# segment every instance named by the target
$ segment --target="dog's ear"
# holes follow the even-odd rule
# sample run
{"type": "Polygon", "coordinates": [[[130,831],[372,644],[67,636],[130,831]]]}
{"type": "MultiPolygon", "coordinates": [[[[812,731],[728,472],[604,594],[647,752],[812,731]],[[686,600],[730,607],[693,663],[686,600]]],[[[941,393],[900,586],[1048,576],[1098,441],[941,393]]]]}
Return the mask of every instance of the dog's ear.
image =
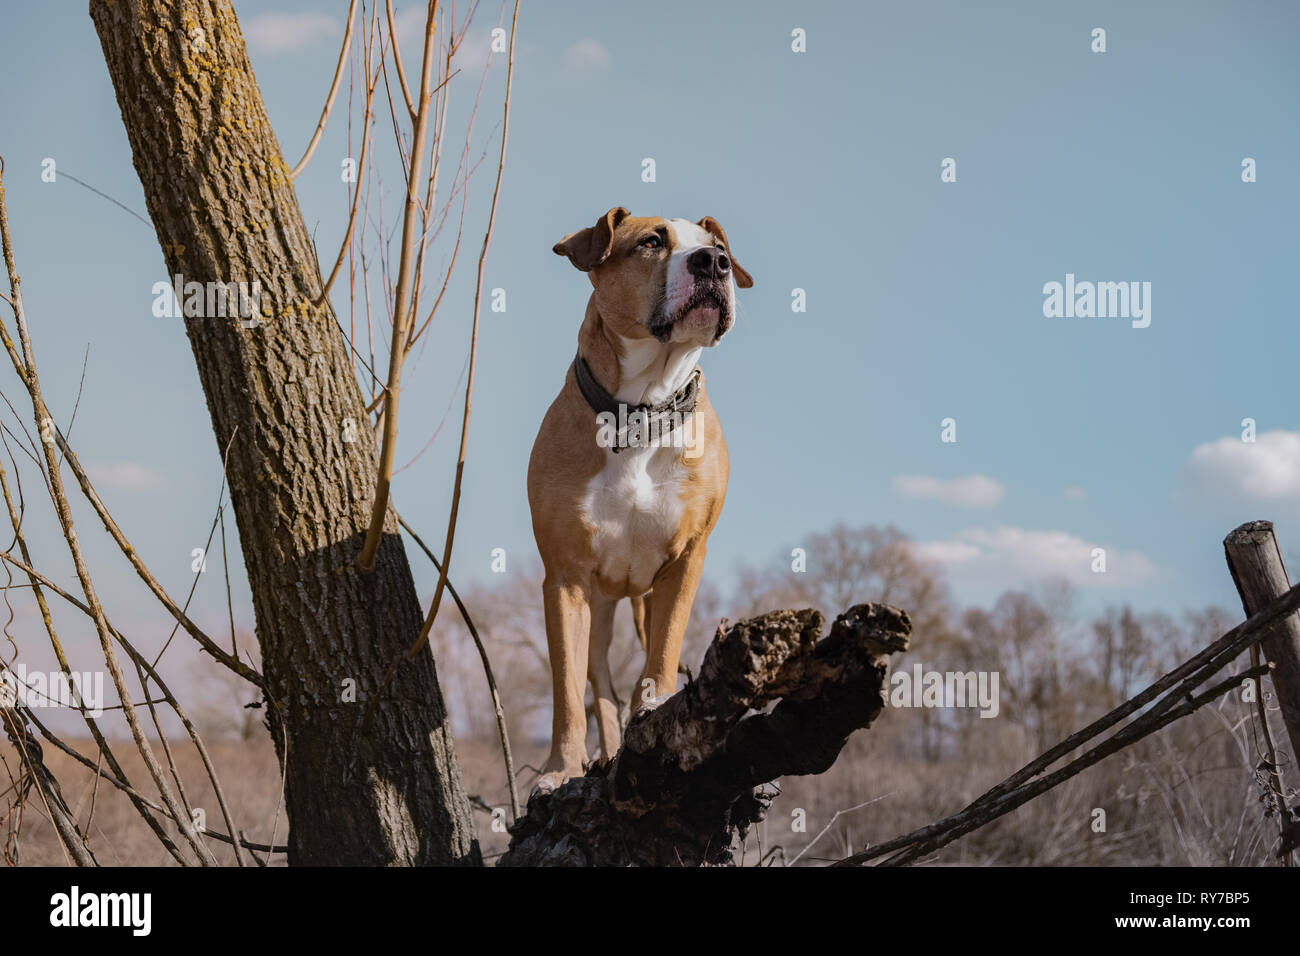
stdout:
{"type": "Polygon", "coordinates": [[[720,240],[721,240],[730,260],[735,281],[739,288],[750,288],[753,284],[752,277],[736,260],[722,226],[713,217],[705,217],[696,224],[720,240]]]}
{"type": "Polygon", "coordinates": [[[567,256],[576,268],[584,272],[589,271],[604,262],[610,253],[615,229],[629,214],[628,210],[622,207],[616,207],[611,209],[600,218],[593,227],[589,227],[568,235],[553,246],[553,252],[559,255],[567,256]]]}

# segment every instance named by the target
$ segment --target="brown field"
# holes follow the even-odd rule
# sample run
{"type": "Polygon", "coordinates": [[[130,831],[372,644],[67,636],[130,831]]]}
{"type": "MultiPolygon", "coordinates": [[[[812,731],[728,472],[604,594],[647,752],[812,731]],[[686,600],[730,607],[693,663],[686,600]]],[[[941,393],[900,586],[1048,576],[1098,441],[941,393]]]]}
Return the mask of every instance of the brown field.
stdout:
{"type": "MultiPolygon", "coordinates": [[[[767,820],[748,834],[742,858],[745,865],[819,865],[950,815],[1066,736],[1113,708],[1231,627],[1240,618],[1215,607],[1174,618],[1116,607],[1088,620],[1073,613],[1069,589],[1047,583],[1030,590],[1006,592],[989,608],[956,606],[936,573],[912,559],[906,540],[892,529],[838,529],[808,538],[809,553],[826,556],[819,574],[791,575],[779,565],[748,570],[727,605],[707,581],[696,600],[682,658],[696,667],[720,618],[736,619],[776,607],[820,607],[831,614],[865,597],[906,607],[915,623],[911,649],[895,659],[895,668],[1000,673],[999,713],[986,720],[970,709],[886,708],[871,728],[853,735],[837,762],[821,776],[783,779],[767,820]]],[[[943,865],[1269,865],[1280,838],[1261,766],[1266,752],[1256,705],[1235,691],[937,852],[928,862],[943,865]]],[[[505,705],[521,795],[524,799],[546,754],[551,689],[536,572],[517,575],[500,586],[469,589],[466,598],[488,650],[505,705]]],[[[187,702],[210,749],[238,825],[251,841],[283,843],[286,831],[275,755],[247,685],[210,662],[190,676],[187,702]]],[[[493,808],[509,808],[493,712],[478,654],[459,621],[449,617],[435,629],[432,648],[453,726],[467,792],[493,808]]],[[[103,865],[168,864],[170,859],[122,794],[48,743],[44,755],[103,865]]],[[[34,794],[24,808],[19,843],[23,865],[62,864],[63,852],[34,794]]],[[[192,745],[178,738],[171,745],[189,805],[204,809],[209,830],[227,829],[192,745]]],[[[618,688],[633,688],[642,658],[624,607],[612,662],[618,688]]],[[[490,864],[504,851],[508,838],[485,808],[475,812],[481,847],[490,864]]],[[[155,793],[138,755],[127,741],[114,745],[129,777],[147,796],[155,793]]],[[[1285,784],[1293,788],[1295,763],[1274,719],[1274,738],[1285,784]]],[[[1,767],[18,772],[12,745],[0,742],[1,767]]],[[[1263,698],[1274,715],[1277,706],[1266,679],[1263,698]]],[[[222,861],[234,862],[229,849],[213,842],[222,861]]],[[[94,748],[85,740],[76,744],[93,762],[94,748]]],[[[12,789],[0,801],[0,815],[12,804],[12,789]]],[[[1244,657],[1227,668],[1235,673],[1249,666],[1244,657]]],[[[597,753],[593,721],[588,752],[597,753]]]]}
{"type": "MultiPolygon", "coordinates": [[[[141,820],[124,794],[108,783],[93,787],[93,773],[69,756],[48,745],[45,749],[46,763],[63,787],[65,797],[83,825],[89,820],[90,846],[101,864],[117,866],[176,865],[141,820]]],[[[283,844],[288,829],[282,805],[277,816],[280,782],[278,765],[270,739],[262,733],[249,740],[206,741],[234,817],[249,841],[268,844],[274,827],[276,844],[283,844]]],[[[65,854],[47,817],[41,810],[39,796],[34,792],[22,816],[20,865],[65,865],[65,854]]],[[[225,833],[225,826],[201,762],[187,739],[169,741],[191,805],[204,808],[210,829],[225,833]]],[[[498,744],[464,741],[458,749],[467,787],[472,794],[491,794],[495,800],[503,778],[498,744]]],[[[112,742],[128,776],[146,795],[154,795],[144,763],[129,741],[112,742]]],[[[482,811],[477,815],[484,854],[500,853],[506,847],[507,835],[492,832],[490,817],[482,811]]],[[[216,840],[210,841],[218,860],[232,866],[235,861],[229,847],[216,840]]],[[[18,767],[12,743],[0,743],[0,754],[11,768],[18,767]]],[[[77,741],[79,751],[94,760],[94,741],[77,741]]],[[[276,854],[270,865],[283,865],[283,854],[276,854]]],[[[161,761],[162,749],[154,744],[161,761]]]]}
{"type": "MultiPolygon", "coordinates": [[[[1265,817],[1240,734],[1230,733],[1229,705],[1216,714],[1201,713],[1124,754],[1118,754],[999,821],[945,848],[933,862],[951,865],[1262,865],[1276,836],[1276,825],[1265,817]],[[1092,832],[1094,808],[1106,810],[1106,833],[1092,832]]],[[[784,779],[768,819],[749,836],[743,858],[745,865],[816,865],[922,825],[958,809],[1034,755],[1030,747],[976,729],[960,758],[930,762],[905,759],[906,725],[918,712],[886,711],[872,729],[855,735],[832,770],[818,777],[784,779]],[[799,815],[805,819],[803,831],[794,829],[799,815]]],[[[89,822],[91,847],[102,864],[128,866],[173,864],[120,792],[105,783],[94,789],[90,772],[66,755],[47,746],[46,758],[82,824],[89,822]]],[[[252,842],[284,841],[286,823],[282,807],[277,817],[279,771],[269,740],[260,735],[253,739],[213,741],[209,746],[237,822],[252,842]]],[[[508,807],[499,744],[494,740],[461,739],[458,752],[468,791],[494,806],[508,807]]],[[[64,853],[34,795],[23,813],[20,865],[64,865],[64,853]]],[[[192,806],[204,807],[210,829],[225,829],[196,753],[186,740],[171,743],[192,806]]],[[[491,816],[476,811],[481,848],[490,863],[505,849],[508,835],[493,831],[491,816]]],[[[125,742],[115,747],[130,778],[150,792],[141,760],[125,742]]],[[[544,745],[517,746],[519,764],[538,764],[545,755],[544,745]]],[[[219,860],[234,864],[230,849],[212,840],[219,860]]],[[[16,766],[10,744],[0,747],[10,767],[16,766]]],[[[531,770],[520,773],[524,799],[531,770]]],[[[82,742],[82,751],[93,757],[94,748],[82,742]]],[[[284,857],[276,854],[270,865],[282,865],[284,857]]]]}

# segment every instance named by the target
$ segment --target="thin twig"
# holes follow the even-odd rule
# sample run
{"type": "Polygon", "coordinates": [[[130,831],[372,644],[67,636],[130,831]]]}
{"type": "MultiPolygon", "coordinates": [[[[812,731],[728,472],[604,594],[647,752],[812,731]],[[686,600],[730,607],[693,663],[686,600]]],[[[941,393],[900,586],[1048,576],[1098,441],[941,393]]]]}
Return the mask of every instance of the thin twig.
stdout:
{"type": "Polygon", "coordinates": [[[490,208],[488,222],[478,262],[470,352],[469,370],[467,380],[459,451],[447,532],[439,578],[429,612],[422,627],[419,637],[408,653],[408,657],[414,657],[427,641],[438,612],[449,569],[460,500],[467,449],[468,433],[476,368],[477,347],[481,302],[486,259],[490,247],[503,177],[507,146],[514,59],[514,50],[519,2],[516,0],[512,20],[508,54],[506,87],[503,106],[503,123],[497,176],[490,208]]]}
{"type": "Polygon", "coordinates": [[[389,371],[385,387],[386,398],[378,472],[370,521],[356,565],[365,573],[373,570],[388,509],[394,455],[396,445],[401,376],[404,354],[400,345],[406,338],[412,281],[414,276],[415,232],[419,208],[417,196],[423,165],[430,104],[437,2],[431,0],[426,25],[418,111],[414,131],[403,221],[398,275],[394,297],[393,333],[391,338],[389,371]]]}
{"type": "MultiPolygon", "coordinates": [[[[977,814],[981,809],[995,804],[1022,784],[1041,773],[1054,762],[1154,699],[1162,692],[1175,685],[1180,689],[1196,687],[1229,663],[1244,650],[1258,642],[1275,626],[1300,608],[1300,585],[1297,585],[1137,695],[1048,751],[954,815],[841,860],[836,865],[859,865],[872,859],[921,842],[946,831],[977,814]]],[[[1157,717],[1175,705],[1180,698],[1178,692],[1167,695],[1146,714],[1117,733],[1118,737],[1142,721],[1157,717]]]]}
{"type": "Polygon", "coordinates": [[[883,861],[882,866],[898,866],[905,865],[1002,816],[1109,756],[1146,737],[1240,686],[1242,681],[1267,672],[1272,665],[1264,665],[1230,677],[1196,697],[1174,695],[1176,703],[1161,713],[1149,712],[1104,742],[1053,773],[1020,787],[960,824],[952,826],[942,834],[903,850],[883,861]]]}
{"type": "MultiPolygon", "coordinates": [[[[460,444],[447,531],[439,576],[430,608],[417,639],[404,655],[407,660],[413,660],[426,645],[446,586],[457,521],[467,449],[467,445],[476,362],[477,341],[485,263],[490,246],[503,176],[507,145],[517,19],[520,3],[516,0],[510,32],[506,86],[503,105],[503,126],[497,176],[478,265],[471,336],[469,370],[466,387],[460,444]]],[[[387,690],[402,660],[400,656],[394,659],[363,717],[363,726],[367,723],[377,702],[387,690]]],[[[396,398],[394,394],[385,410],[385,438],[391,425],[395,438],[396,398]]],[[[395,356],[401,355],[398,343],[402,342],[404,329],[395,327],[392,351],[395,356]]],[[[391,449],[387,466],[391,473],[391,449]]],[[[401,369],[399,360],[394,367],[401,369]]],[[[385,471],[381,465],[381,477],[385,471]]]]}
{"type": "MultiPolygon", "coordinates": [[[[1264,702],[1262,679],[1258,678],[1255,681],[1255,690],[1258,725],[1264,741],[1268,771],[1267,777],[1277,810],[1282,846],[1286,847],[1292,823],[1287,799],[1281,776],[1281,772],[1264,702]]],[[[1255,643],[1250,650],[1252,665],[1259,666],[1261,662],[1260,646],[1255,643]]],[[[1286,851],[1282,855],[1284,866],[1292,866],[1292,852],[1286,851]]]]}
{"type": "MultiPolygon", "coordinates": [[[[52,501],[87,604],[90,608],[108,673],[121,700],[129,699],[123,671],[117,657],[97,593],[76,534],[70,506],[59,471],[55,450],[50,443],[43,443],[52,501]]],[[[4,343],[17,372],[23,379],[31,400],[33,416],[38,428],[51,417],[42,395],[21,297],[20,282],[14,261],[3,188],[0,183],[0,240],[8,273],[22,358],[8,335],[3,335],[4,343]]],[[[182,811],[144,734],[138,718],[133,709],[123,710],[130,733],[165,804],[203,865],[216,864],[211,850],[191,832],[182,819],[182,811]]]]}
{"type": "Polygon", "coordinates": [[[322,135],[334,103],[339,86],[343,68],[350,48],[355,16],[356,0],[350,0],[343,41],[335,71],[326,101],[316,128],[303,156],[290,173],[290,178],[295,179],[312,157],[322,135]]]}
{"type": "MultiPolygon", "coordinates": [[[[357,169],[357,180],[351,184],[353,188],[353,197],[344,239],[334,265],[316,300],[316,306],[320,307],[328,298],[330,289],[338,274],[347,251],[351,245],[360,193],[360,177],[364,174],[369,151],[370,135],[370,124],[374,90],[379,74],[377,69],[372,80],[369,75],[369,68],[367,63],[367,86],[361,136],[361,145],[357,169]]],[[[367,62],[370,54],[367,50],[367,62]]]]}
{"type": "MultiPolygon", "coordinates": [[[[1276,608],[1287,608],[1289,603],[1280,599],[1278,604],[1264,610],[1271,611],[1270,617],[1256,621],[1255,617],[1239,625],[1136,695],[1050,749],[968,805],[962,813],[993,802],[1044,771],[1049,766],[1148,704],[1171,687],[1186,680],[1200,668],[1202,676],[1193,685],[1201,683],[1211,674],[1223,667],[1253,641],[1242,642],[1243,635],[1258,635],[1252,639],[1256,641],[1273,622],[1283,619],[1300,605],[1300,595],[1294,595],[1289,611],[1279,614],[1276,608]]],[[[886,853],[937,832],[946,820],[870,849],[868,858],[886,853]]]]}
{"type": "MultiPolygon", "coordinates": [[[[72,680],[70,664],[54,626],[52,616],[37,574],[32,570],[28,574],[43,622],[61,671],[66,679],[72,680]]],[[[82,707],[80,713],[97,746],[113,771],[125,780],[126,775],[94,718],[82,707]]],[[[145,807],[139,798],[128,794],[133,806],[176,862],[185,864],[180,851],[145,807]]],[[[31,559],[28,547],[20,529],[21,522],[10,494],[3,467],[0,465],[0,483],[10,519],[15,531],[15,538],[26,565],[30,567],[31,559]]],[[[4,553],[0,557],[13,564],[12,556],[4,553]]]]}
{"type": "Polygon", "coordinates": [[[237,658],[239,653],[236,636],[236,632],[233,614],[233,603],[229,570],[228,551],[224,523],[224,508],[220,508],[219,515],[222,551],[223,567],[231,641],[231,656],[237,658]]]}
{"type": "Polygon", "coordinates": [[[386,0],[386,14],[393,57],[398,80],[407,109],[412,122],[416,121],[417,115],[406,77],[401,57],[400,44],[395,22],[392,0],[386,0]]]}
{"type": "MultiPolygon", "coordinates": [[[[28,717],[41,733],[42,737],[68,756],[85,767],[133,800],[139,801],[143,806],[157,813],[165,815],[164,808],[136,790],[128,783],[98,766],[60,738],[31,714],[28,717]]],[[[247,849],[265,852],[287,852],[287,846],[269,846],[246,840],[241,833],[240,842],[247,849]]],[[[230,836],[221,832],[209,829],[206,835],[221,842],[229,843],[233,842],[230,836]]]]}
{"type": "MultiPolygon", "coordinates": [[[[498,686],[483,642],[466,606],[448,578],[447,587],[479,652],[492,699],[499,737],[502,745],[512,817],[515,821],[519,818],[520,810],[515,781],[512,750],[510,745],[504,708],[498,686]]],[[[433,564],[440,573],[442,567],[432,552],[414,530],[413,530],[398,513],[397,518],[400,526],[408,533],[433,564]]]]}
{"type": "Polygon", "coordinates": [[[911,862],[915,858],[995,819],[1101,759],[1162,727],[1230,689],[1231,680],[1238,682],[1269,668],[1253,668],[1195,699],[1189,693],[1300,608],[1300,585],[1297,585],[1132,699],[1049,751],[954,815],[836,862],[836,866],[855,866],[889,853],[901,850],[884,862],[891,864],[911,862]],[[1113,716],[1121,712],[1129,713],[1169,686],[1176,685],[1148,711],[1115,733],[1111,738],[1055,773],[1027,783],[1059,758],[1047,759],[1050,755],[1067,753],[1091,737],[1121,719],[1113,716]]]}
{"type": "Polygon", "coordinates": [[[90,867],[99,866],[59,789],[57,781],[43,763],[42,752],[36,739],[27,733],[22,719],[25,708],[0,708],[0,721],[19,755],[41,798],[47,816],[54,827],[64,849],[79,866],[90,867]]]}
{"type": "MultiPolygon", "coordinates": [[[[260,673],[224,651],[219,644],[194,623],[165,590],[127,539],[98,495],[84,470],[59,429],[51,421],[50,432],[57,446],[63,453],[85,497],[92,506],[105,528],[141,578],[178,624],[199,643],[206,652],[223,665],[260,688],[266,688],[265,679],[260,673]]],[[[232,433],[226,449],[227,457],[237,429],[232,433]]],[[[226,469],[223,464],[223,489],[226,479],[226,469]]]]}
{"type": "MultiPolygon", "coordinates": [[[[227,826],[232,830],[236,829],[225,795],[209,753],[195,726],[152,664],[132,643],[105,619],[112,635],[126,651],[130,660],[155,682],[163,696],[163,701],[171,707],[181,721],[202,760],[227,826]]],[[[88,616],[92,614],[90,608],[33,568],[5,553],[0,553],[0,560],[13,565],[88,616]]],[[[177,771],[171,762],[169,745],[155,714],[155,725],[175,777],[177,771]]],[[[141,683],[145,693],[145,703],[152,713],[155,702],[149,697],[147,681],[141,676],[141,683]]],[[[236,849],[236,859],[243,865],[241,854],[236,849]]],[[[178,788],[183,789],[178,778],[178,788]]]]}
{"type": "MultiPolygon", "coordinates": [[[[83,364],[79,380],[77,393],[69,420],[66,435],[70,439],[83,393],[90,346],[88,342],[83,357],[83,364]]],[[[60,464],[62,461],[62,452],[60,452],[60,464]]]]}
{"type": "MultiPolygon", "coordinates": [[[[793,866],[813,845],[817,843],[842,815],[859,810],[887,798],[893,794],[886,794],[845,809],[837,810],[821,831],[788,862],[784,862],[784,851],[782,851],[783,864],[787,866],[793,866]]],[[[761,866],[763,858],[760,858],[761,866]]]]}

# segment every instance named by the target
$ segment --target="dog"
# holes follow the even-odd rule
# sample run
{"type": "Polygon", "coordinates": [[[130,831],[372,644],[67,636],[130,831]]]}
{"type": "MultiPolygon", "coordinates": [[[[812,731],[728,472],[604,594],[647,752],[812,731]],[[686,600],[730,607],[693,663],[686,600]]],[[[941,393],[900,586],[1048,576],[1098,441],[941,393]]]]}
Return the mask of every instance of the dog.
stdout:
{"type": "Polygon", "coordinates": [[[589,276],[593,289],[579,333],[577,353],[559,393],[543,418],[530,456],[527,483],[533,528],[545,571],[543,598],[554,698],[552,748],[535,789],[546,793],[585,771],[587,719],[584,703],[587,680],[592,683],[601,751],[607,759],[617,753],[621,738],[621,704],[613,686],[608,657],[617,600],[629,598],[646,663],[631,702],[633,711],[674,693],[682,642],[703,567],[707,539],[722,509],[729,475],[729,454],[697,362],[703,349],[716,345],[735,323],[735,289],[752,287],[752,278],[734,259],[725,231],[717,221],[636,217],[616,206],[589,227],[566,236],[552,248],[589,276]]]}

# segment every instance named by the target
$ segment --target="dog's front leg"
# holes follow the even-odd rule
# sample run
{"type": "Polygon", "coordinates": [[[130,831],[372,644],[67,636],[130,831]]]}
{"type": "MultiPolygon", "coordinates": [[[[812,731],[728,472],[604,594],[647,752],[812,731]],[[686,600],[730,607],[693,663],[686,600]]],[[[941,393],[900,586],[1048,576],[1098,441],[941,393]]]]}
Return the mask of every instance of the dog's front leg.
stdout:
{"type": "Polygon", "coordinates": [[[549,792],[571,777],[582,775],[587,758],[586,742],[587,722],[584,701],[587,680],[591,610],[590,606],[591,586],[589,582],[578,582],[548,573],[543,581],[543,592],[548,648],[552,672],[553,702],[553,729],[551,753],[537,784],[538,789],[549,792]]]}
{"type": "Polygon", "coordinates": [[[650,594],[630,597],[634,627],[639,642],[643,651],[648,653],[649,629],[649,613],[650,594]]]}
{"type": "Polygon", "coordinates": [[[602,757],[611,758],[617,753],[620,744],[622,725],[620,721],[621,704],[615,690],[609,660],[609,652],[613,637],[616,600],[600,592],[598,588],[592,593],[588,673],[593,693],[594,707],[602,757]]]}
{"type": "Polygon", "coordinates": [[[663,567],[655,578],[648,599],[648,645],[645,671],[635,690],[632,705],[633,712],[654,698],[673,694],[675,690],[681,647],[702,573],[706,549],[704,541],[700,540],[690,546],[676,559],[663,567]]]}

